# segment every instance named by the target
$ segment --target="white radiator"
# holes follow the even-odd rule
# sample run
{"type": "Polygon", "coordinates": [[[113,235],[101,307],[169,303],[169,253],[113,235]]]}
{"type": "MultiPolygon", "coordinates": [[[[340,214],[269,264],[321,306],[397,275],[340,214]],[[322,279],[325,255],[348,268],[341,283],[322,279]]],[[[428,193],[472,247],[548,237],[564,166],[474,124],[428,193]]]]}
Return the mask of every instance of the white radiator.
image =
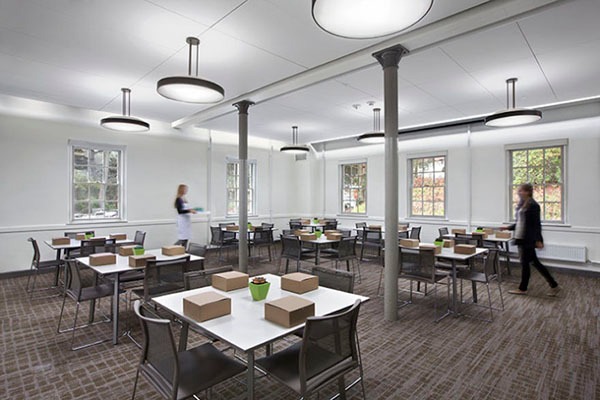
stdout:
{"type": "Polygon", "coordinates": [[[586,263],[587,259],[586,248],[587,247],[583,246],[563,245],[551,244],[544,244],[544,248],[542,250],[538,250],[538,257],[547,259],[556,260],[578,262],[586,263]]]}

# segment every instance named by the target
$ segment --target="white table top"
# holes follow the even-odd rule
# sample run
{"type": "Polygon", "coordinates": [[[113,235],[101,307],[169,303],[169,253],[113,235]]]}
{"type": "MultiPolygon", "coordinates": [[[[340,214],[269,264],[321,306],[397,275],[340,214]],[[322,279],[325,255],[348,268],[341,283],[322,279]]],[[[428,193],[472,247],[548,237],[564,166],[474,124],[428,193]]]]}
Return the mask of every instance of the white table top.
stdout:
{"type": "MultiPolygon", "coordinates": [[[[338,229],[349,230],[353,231],[354,232],[362,231],[364,229],[362,228],[351,227],[345,226],[339,226],[338,229]]],[[[385,229],[383,224],[382,224],[380,229],[369,229],[369,227],[364,227],[368,230],[372,232],[380,231],[385,234],[385,229]]],[[[408,232],[410,233],[411,228],[407,229],[400,229],[399,228],[398,233],[408,232]]]]}
{"type": "Polygon", "coordinates": [[[301,225],[304,227],[323,227],[327,226],[324,224],[311,222],[308,224],[302,223],[301,225]]]}
{"type": "MultiPolygon", "coordinates": [[[[66,245],[53,245],[51,240],[47,240],[43,242],[54,250],[65,250],[65,249],[69,250],[79,248],[81,245],[81,241],[74,239],[70,239],[70,244],[66,245]]],[[[126,239],[124,240],[116,240],[115,243],[117,245],[122,245],[134,242],[130,239],[126,239]]],[[[100,239],[98,238],[110,239],[110,236],[97,236],[91,239],[100,239]]]]}
{"type": "MultiPolygon", "coordinates": [[[[487,237],[482,240],[484,240],[492,242],[509,242],[514,239],[512,238],[497,238],[495,235],[490,235],[489,233],[487,237]]],[[[449,239],[453,239],[455,238],[455,234],[446,234],[448,235],[443,235],[443,238],[449,239]]],[[[469,232],[465,234],[470,235],[474,233],[477,234],[482,232],[469,232]]]]}
{"type": "MultiPolygon", "coordinates": [[[[487,253],[489,251],[484,248],[476,248],[475,253],[471,254],[462,254],[454,253],[454,248],[446,248],[442,247],[441,253],[434,255],[438,258],[451,259],[458,261],[464,261],[476,256],[487,253]]],[[[414,247],[398,246],[401,248],[418,250],[418,247],[414,247]]],[[[434,245],[434,243],[423,243],[423,242],[419,244],[428,245],[434,245]]]]}
{"type": "Polygon", "coordinates": [[[264,316],[264,302],[273,300],[292,295],[301,297],[315,302],[315,316],[321,316],[335,312],[352,305],[358,299],[364,302],[370,298],[322,287],[301,295],[281,290],[280,285],[280,277],[272,274],[263,275],[271,284],[267,298],[261,301],[253,301],[249,289],[244,288],[228,292],[224,292],[212,287],[207,287],[155,297],[153,301],[185,321],[200,328],[243,351],[251,350],[271,342],[293,332],[304,324],[289,328],[284,327],[266,320],[264,316]],[[231,298],[231,314],[199,323],[183,315],[183,298],[207,291],[213,291],[231,298]]]}
{"type": "MultiPolygon", "coordinates": [[[[141,269],[145,267],[133,267],[129,266],[129,256],[121,256],[116,254],[116,264],[111,264],[99,266],[93,266],[89,265],[89,257],[81,257],[76,259],[76,260],[95,271],[97,273],[103,275],[126,272],[129,271],[141,269]]],[[[145,254],[155,255],[157,260],[161,261],[175,259],[183,257],[190,254],[188,254],[173,256],[168,256],[162,255],[162,249],[145,250],[145,254]]],[[[190,261],[195,261],[204,259],[202,256],[190,255],[190,261]]]]}
{"type": "Polygon", "coordinates": [[[336,243],[340,241],[341,240],[333,240],[327,239],[327,237],[323,234],[322,236],[314,240],[302,240],[302,242],[317,244],[325,244],[336,243]]]}

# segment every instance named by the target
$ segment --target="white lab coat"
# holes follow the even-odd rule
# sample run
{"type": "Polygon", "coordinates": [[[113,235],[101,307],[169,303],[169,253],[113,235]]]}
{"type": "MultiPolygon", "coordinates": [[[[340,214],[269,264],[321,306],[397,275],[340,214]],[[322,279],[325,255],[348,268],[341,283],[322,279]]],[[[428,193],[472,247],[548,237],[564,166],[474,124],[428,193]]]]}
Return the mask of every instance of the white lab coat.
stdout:
{"type": "MultiPolygon", "coordinates": [[[[192,232],[191,213],[185,213],[181,214],[178,214],[177,219],[177,232],[178,240],[191,240],[192,232]]],[[[187,202],[183,202],[183,210],[189,210],[190,208],[187,202]]]]}

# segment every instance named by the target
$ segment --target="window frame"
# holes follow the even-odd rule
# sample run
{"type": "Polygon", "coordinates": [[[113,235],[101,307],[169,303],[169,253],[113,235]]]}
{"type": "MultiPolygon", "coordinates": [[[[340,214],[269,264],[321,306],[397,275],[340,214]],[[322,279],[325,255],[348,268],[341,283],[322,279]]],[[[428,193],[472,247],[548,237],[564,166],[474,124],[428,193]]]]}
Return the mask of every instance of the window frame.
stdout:
{"type": "Polygon", "coordinates": [[[368,159],[360,159],[358,160],[348,160],[340,161],[338,165],[338,195],[339,215],[348,216],[368,216],[368,181],[369,183],[368,174],[368,159]],[[350,165],[355,165],[358,164],[365,164],[365,184],[364,189],[365,213],[355,212],[345,212],[343,204],[344,198],[343,194],[344,190],[344,167],[350,165]]]}
{"type": "MultiPolygon", "coordinates": [[[[447,151],[438,151],[429,153],[409,154],[407,156],[407,184],[408,188],[407,193],[407,212],[408,218],[413,219],[447,220],[448,216],[448,178],[449,174],[448,161],[448,155],[447,151]],[[413,160],[422,160],[428,158],[439,158],[444,157],[444,215],[419,215],[413,214],[413,198],[412,194],[413,188],[413,160]]],[[[422,199],[420,203],[424,203],[422,199]]],[[[434,188],[437,186],[431,186],[434,188]]]]}
{"type": "MultiPolygon", "coordinates": [[[[505,146],[506,160],[506,182],[507,186],[506,205],[506,220],[514,223],[512,205],[513,171],[512,154],[516,151],[526,151],[560,147],[561,151],[561,216],[561,220],[545,220],[545,195],[541,205],[541,214],[540,223],[547,225],[563,225],[568,224],[567,201],[567,172],[568,146],[568,139],[560,139],[556,140],[510,144],[505,146]]],[[[529,162],[526,167],[529,168],[529,162]]]]}
{"type": "MultiPolygon", "coordinates": [[[[248,217],[258,217],[257,208],[257,161],[253,159],[251,160],[247,160],[249,175],[252,169],[251,179],[252,183],[249,187],[252,191],[252,210],[248,213],[248,217]]],[[[234,157],[226,157],[225,168],[225,214],[226,218],[234,218],[239,217],[239,201],[238,204],[238,214],[229,214],[229,202],[228,193],[229,189],[228,184],[228,168],[229,164],[236,163],[239,165],[239,159],[234,157]]],[[[238,185],[236,188],[239,194],[239,178],[238,181],[238,185]]]]}
{"type": "Polygon", "coordinates": [[[69,190],[68,213],[68,224],[106,224],[127,222],[127,186],[126,182],[127,170],[127,146],[114,144],[75,140],[69,139],[67,147],[68,157],[68,184],[69,190]],[[119,184],[119,201],[118,199],[119,214],[119,218],[100,218],[74,219],[74,209],[75,193],[74,174],[75,160],[73,154],[74,148],[81,148],[106,151],[120,151],[120,157],[118,170],[119,184]]]}

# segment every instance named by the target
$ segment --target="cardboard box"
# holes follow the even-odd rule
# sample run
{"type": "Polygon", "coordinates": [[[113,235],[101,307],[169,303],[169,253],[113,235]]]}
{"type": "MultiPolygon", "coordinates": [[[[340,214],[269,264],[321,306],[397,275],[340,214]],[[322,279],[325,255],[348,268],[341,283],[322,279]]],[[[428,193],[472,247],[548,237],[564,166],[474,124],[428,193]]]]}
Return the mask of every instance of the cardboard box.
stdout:
{"type": "Polygon", "coordinates": [[[508,239],[512,238],[512,232],[508,231],[498,231],[495,233],[495,237],[499,239],[508,239]]]}
{"type": "Polygon", "coordinates": [[[317,236],[316,234],[304,233],[300,235],[299,236],[300,240],[306,241],[311,240],[317,240],[317,236]]]}
{"type": "Polygon", "coordinates": [[[69,245],[70,243],[70,238],[66,237],[59,237],[57,238],[53,238],[52,241],[52,245],[56,245],[54,246],[61,245],[69,245]]]}
{"type": "Polygon", "coordinates": [[[143,255],[133,255],[129,256],[129,266],[134,267],[145,267],[148,260],[151,260],[156,259],[156,256],[149,254],[145,254],[143,255]]]}
{"type": "Polygon", "coordinates": [[[174,256],[181,255],[185,254],[185,249],[183,246],[177,245],[171,245],[167,246],[162,246],[162,255],[169,256],[174,256]]]}
{"type": "Polygon", "coordinates": [[[249,275],[238,271],[231,271],[212,275],[212,286],[217,289],[224,291],[228,291],[235,290],[243,288],[248,287],[249,275]]]}
{"type": "Polygon", "coordinates": [[[85,240],[86,239],[85,234],[86,233],[78,233],[75,235],[75,239],[81,241],[81,240],[85,240]]]}
{"type": "Polygon", "coordinates": [[[328,233],[327,235],[326,233],[326,238],[329,240],[341,240],[343,236],[341,233],[328,233]]]}
{"type": "Polygon", "coordinates": [[[239,226],[235,225],[227,225],[226,228],[227,231],[239,231],[239,226]]]}
{"type": "Polygon", "coordinates": [[[461,254],[474,254],[476,251],[476,246],[474,245],[458,244],[454,246],[454,253],[461,254]]]}
{"type": "Polygon", "coordinates": [[[455,243],[455,241],[451,239],[443,239],[443,247],[446,248],[450,248],[454,247],[455,243]]]}
{"type": "Polygon", "coordinates": [[[489,236],[486,233],[482,232],[472,232],[471,235],[474,238],[480,238],[485,239],[489,236]]]}
{"type": "Polygon", "coordinates": [[[368,228],[370,230],[381,230],[382,228],[382,226],[380,225],[369,225],[368,228]]]}
{"type": "Polygon", "coordinates": [[[336,230],[325,230],[324,233],[325,235],[335,233],[340,233],[340,231],[336,230]]]}
{"type": "Polygon", "coordinates": [[[453,234],[459,233],[462,234],[466,234],[466,229],[452,229],[451,232],[453,234]]]}
{"type": "Polygon", "coordinates": [[[399,224],[398,226],[398,230],[401,231],[407,231],[408,229],[408,225],[399,224]]]}
{"type": "Polygon", "coordinates": [[[319,285],[318,277],[313,275],[308,274],[299,272],[283,275],[281,278],[281,289],[284,290],[293,292],[298,294],[302,294],[310,291],[318,289],[319,285]]]}
{"type": "Polygon", "coordinates": [[[310,230],[300,229],[302,230],[298,230],[294,231],[294,235],[297,236],[299,236],[303,234],[310,234],[311,232],[310,230]]]}
{"type": "Polygon", "coordinates": [[[231,299],[213,291],[209,291],[183,298],[183,309],[184,315],[198,322],[206,321],[215,318],[231,314],[231,299]]]}
{"type": "Polygon", "coordinates": [[[432,249],[434,250],[434,254],[440,254],[442,250],[442,247],[440,246],[428,244],[420,244],[419,247],[421,249],[432,249]]]}
{"type": "Polygon", "coordinates": [[[288,296],[273,301],[265,302],[265,319],[287,328],[289,328],[304,323],[306,319],[315,315],[315,307],[314,302],[297,296],[288,296]]]}
{"type": "Polygon", "coordinates": [[[125,246],[120,246],[118,250],[118,254],[121,256],[130,256],[134,254],[133,251],[133,249],[137,246],[135,245],[127,245],[125,246]]]}
{"type": "Polygon", "coordinates": [[[97,253],[89,256],[89,264],[92,266],[98,266],[116,264],[116,255],[112,253],[97,253]]]}
{"type": "Polygon", "coordinates": [[[113,233],[115,234],[110,234],[109,238],[111,239],[120,240],[127,240],[127,235],[124,233],[113,233]]]}
{"type": "Polygon", "coordinates": [[[304,219],[300,221],[301,223],[301,224],[305,225],[309,225],[311,224],[311,220],[307,219],[304,219]]]}
{"type": "Polygon", "coordinates": [[[324,225],[325,225],[327,221],[324,219],[319,219],[318,222],[319,224],[324,225]]]}
{"type": "Polygon", "coordinates": [[[492,235],[494,232],[495,231],[491,228],[483,228],[483,232],[489,235],[492,235]]]}
{"type": "Polygon", "coordinates": [[[415,247],[413,248],[419,247],[419,240],[417,239],[400,239],[400,246],[409,247],[415,247]]]}

